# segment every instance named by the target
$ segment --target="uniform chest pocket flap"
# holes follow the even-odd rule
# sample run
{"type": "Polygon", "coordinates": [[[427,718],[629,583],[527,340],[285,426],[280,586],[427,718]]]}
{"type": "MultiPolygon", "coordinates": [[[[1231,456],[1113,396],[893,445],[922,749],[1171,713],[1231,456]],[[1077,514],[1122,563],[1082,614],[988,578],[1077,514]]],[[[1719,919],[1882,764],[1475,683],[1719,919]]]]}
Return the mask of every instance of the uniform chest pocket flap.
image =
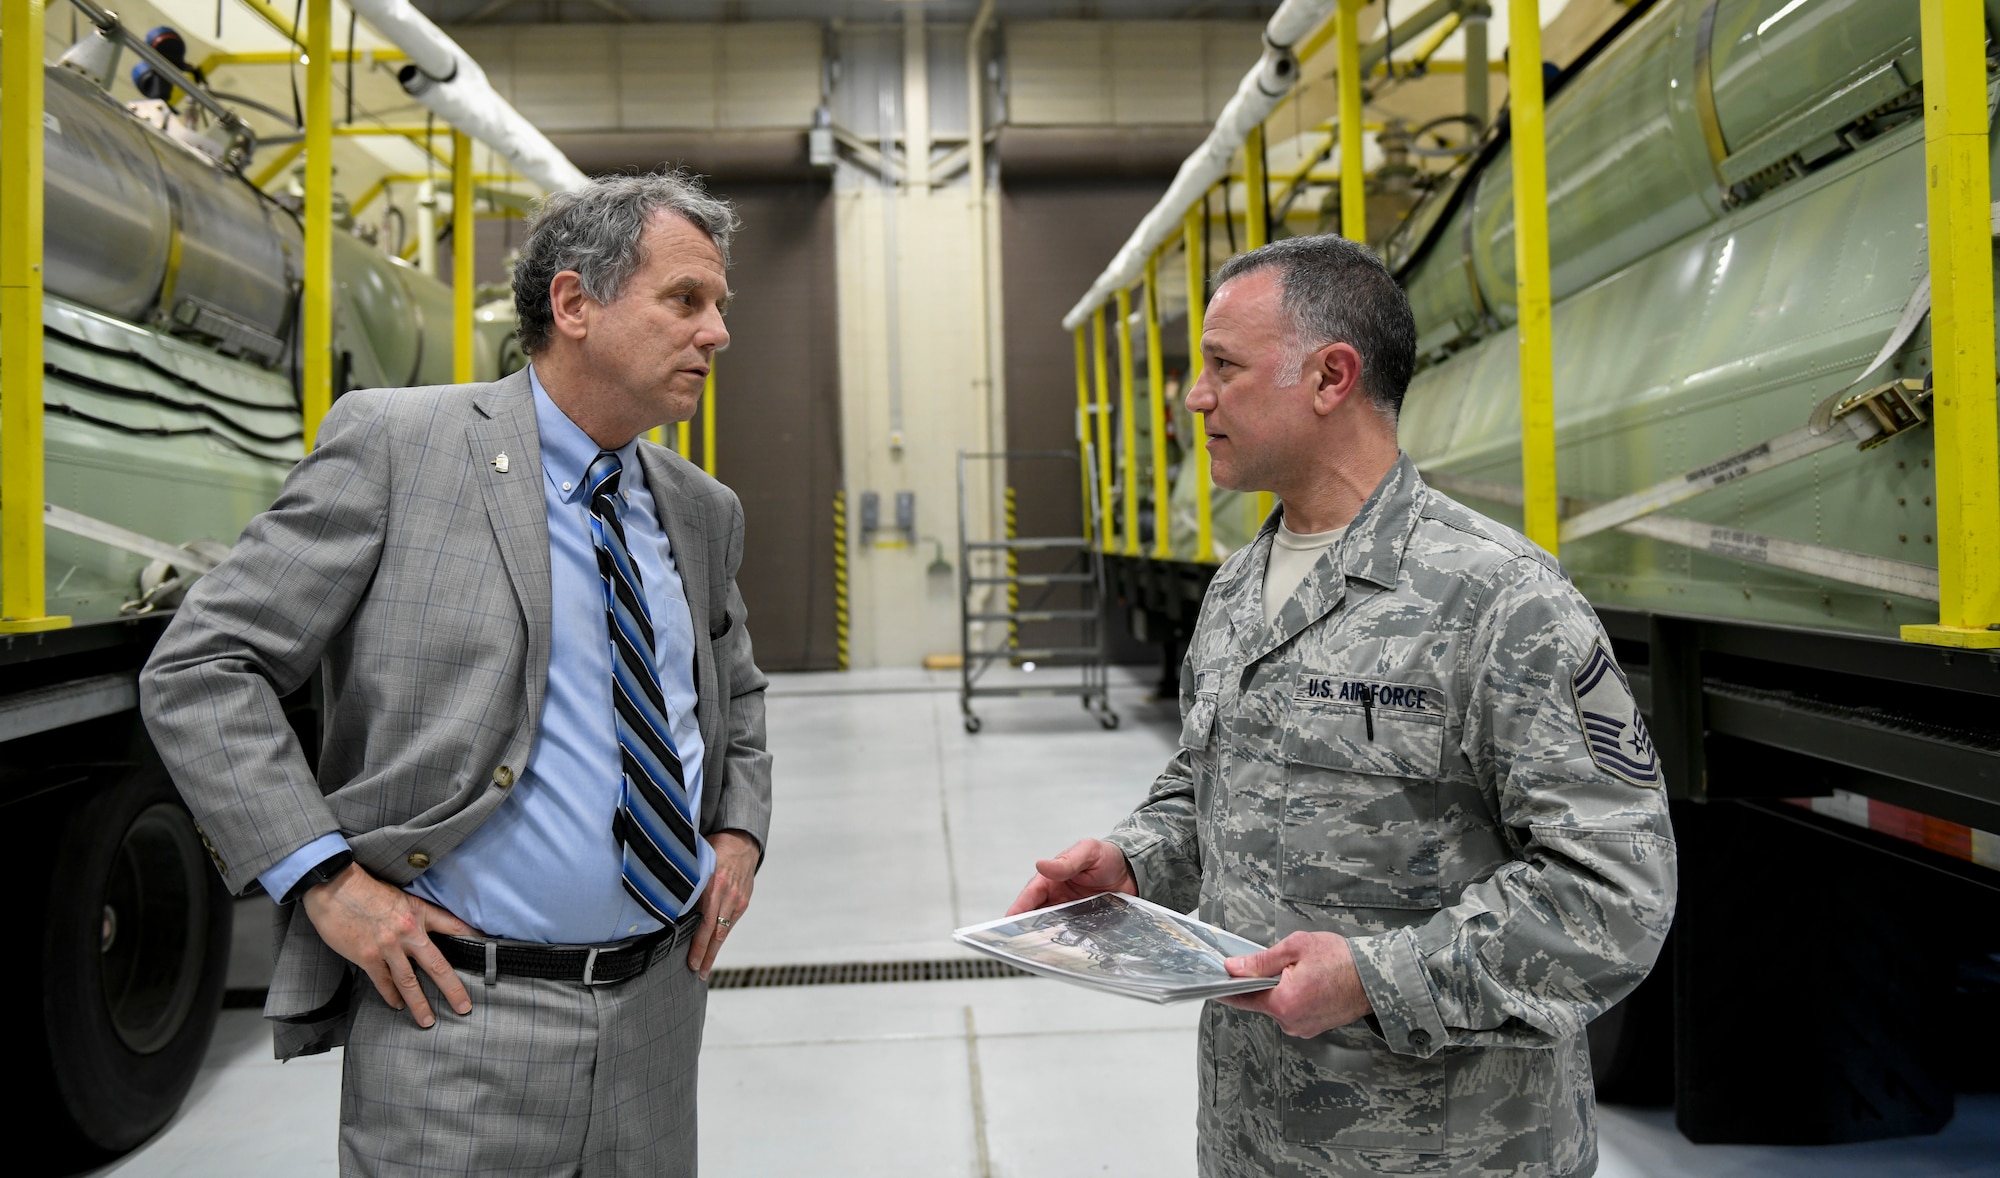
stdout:
{"type": "Polygon", "coordinates": [[[1218,709],[1219,671],[1201,671],[1196,674],[1196,691],[1183,718],[1180,746],[1200,752],[1209,746],[1218,709]]]}
{"type": "Polygon", "coordinates": [[[1445,695],[1438,687],[1404,684],[1336,674],[1300,674],[1295,688],[1291,721],[1285,728],[1283,753],[1287,762],[1360,774],[1398,777],[1435,778],[1441,767],[1445,721],[1445,695]]]}

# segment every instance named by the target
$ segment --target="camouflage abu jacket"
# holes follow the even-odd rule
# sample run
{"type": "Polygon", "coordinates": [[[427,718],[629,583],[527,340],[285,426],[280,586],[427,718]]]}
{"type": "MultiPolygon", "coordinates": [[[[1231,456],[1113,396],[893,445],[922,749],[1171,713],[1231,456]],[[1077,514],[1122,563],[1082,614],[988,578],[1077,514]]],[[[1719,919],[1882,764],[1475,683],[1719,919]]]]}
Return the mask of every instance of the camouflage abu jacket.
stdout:
{"type": "Polygon", "coordinates": [[[1200,1161],[1204,1176],[1428,1173],[1563,1178],[1595,1171],[1597,1131],[1584,1025],[1636,986],[1654,962],[1674,909],[1676,858],[1656,757],[1597,619],[1551,558],[1516,533],[1430,490],[1403,457],[1268,627],[1261,592],[1276,516],[1219,570],[1208,591],[1181,675],[1181,746],[1143,805],[1107,837],[1127,854],[1142,895],[1269,945],[1300,929],[1348,936],[1374,1014],[1308,1041],[1284,1036],[1270,1018],[1209,1003],[1200,1025],[1200,1161]]]}

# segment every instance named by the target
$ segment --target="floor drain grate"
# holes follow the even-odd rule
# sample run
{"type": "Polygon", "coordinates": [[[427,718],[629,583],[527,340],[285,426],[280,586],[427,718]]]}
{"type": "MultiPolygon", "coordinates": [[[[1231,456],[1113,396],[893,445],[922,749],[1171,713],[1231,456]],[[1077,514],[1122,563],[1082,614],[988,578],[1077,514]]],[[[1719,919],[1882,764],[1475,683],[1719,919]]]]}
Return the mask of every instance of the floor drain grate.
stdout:
{"type": "Polygon", "coordinates": [[[729,989],[1015,978],[1033,976],[1026,971],[996,960],[982,958],[917,961],[867,962],[762,966],[715,969],[710,978],[710,989],[729,989]]]}

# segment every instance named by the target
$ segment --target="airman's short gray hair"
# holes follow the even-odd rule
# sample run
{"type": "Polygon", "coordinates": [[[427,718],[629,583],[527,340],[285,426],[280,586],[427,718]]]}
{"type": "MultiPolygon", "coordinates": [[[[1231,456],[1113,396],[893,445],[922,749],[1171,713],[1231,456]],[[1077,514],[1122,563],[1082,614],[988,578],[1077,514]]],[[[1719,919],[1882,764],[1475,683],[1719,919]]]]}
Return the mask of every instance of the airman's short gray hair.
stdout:
{"type": "Polygon", "coordinates": [[[1361,386],[1377,408],[1393,420],[1398,416],[1416,361],[1416,327],[1409,298],[1386,266],[1370,248],[1333,235],[1285,238],[1230,259],[1215,275],[1216,289],[1235,278],[1267,268],[1275,270],[1280,284],[1281,306],[1289,321],[1287,369],[1296,369],[1310,352],[1334,342],[1348,343],[1362,359],[1361,386]]]}
{"type": "Polygon", "coordinates": [[[728,266],[730,238],[740,225],[731,204],[708,193],[697,177],[682,170],[648,174],[596,178],[580,188],[546,196],[530,218],[512,280],[517,316],[517,335],[526,353],[536,355],[551,343],[554,325],[551,297],[551,280],[566,269],[577,272],[586,295],[602,305],[618,298],[630,277],[647,261],[642,235],[654,214],[665,209],[683,218],[712,239],[728,266]]]}

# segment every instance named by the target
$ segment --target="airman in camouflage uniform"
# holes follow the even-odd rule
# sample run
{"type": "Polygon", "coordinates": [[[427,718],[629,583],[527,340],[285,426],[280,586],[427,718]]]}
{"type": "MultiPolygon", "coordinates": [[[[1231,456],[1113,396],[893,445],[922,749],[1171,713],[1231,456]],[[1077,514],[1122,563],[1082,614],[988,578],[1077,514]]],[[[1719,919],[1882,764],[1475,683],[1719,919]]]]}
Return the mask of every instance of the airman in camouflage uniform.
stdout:
{"type": "MultiPolygon", "coordinates": [[[[1270,946],[1296,933],[1339,935],[1366,998],[1367,1017],[1300,1039],[1254,1008],[1280,990],[1205,1008],[1199,1031],[1199,1161],[1206,1177],[1404,1173],[1569,1178],[1596,1170],[1596,1130],[1585,1024],[1635,988],[1654,962],[1674,910],[1675,855],[1658,765],[1629,689],[1595,615],[1550,556],[1518,534],[1429,489],[1407,457],[1395,455],[1387,473],[1269,624],[1261,594],[1281,512],[1220,568],[1209,589],[1181,672],[1179,749],[1143,805],[1107,837],[1125,858],[1136,893],[1270,946]]],[[[1016,906],[1068,894],[1037,879],[1016,906]]]]}

